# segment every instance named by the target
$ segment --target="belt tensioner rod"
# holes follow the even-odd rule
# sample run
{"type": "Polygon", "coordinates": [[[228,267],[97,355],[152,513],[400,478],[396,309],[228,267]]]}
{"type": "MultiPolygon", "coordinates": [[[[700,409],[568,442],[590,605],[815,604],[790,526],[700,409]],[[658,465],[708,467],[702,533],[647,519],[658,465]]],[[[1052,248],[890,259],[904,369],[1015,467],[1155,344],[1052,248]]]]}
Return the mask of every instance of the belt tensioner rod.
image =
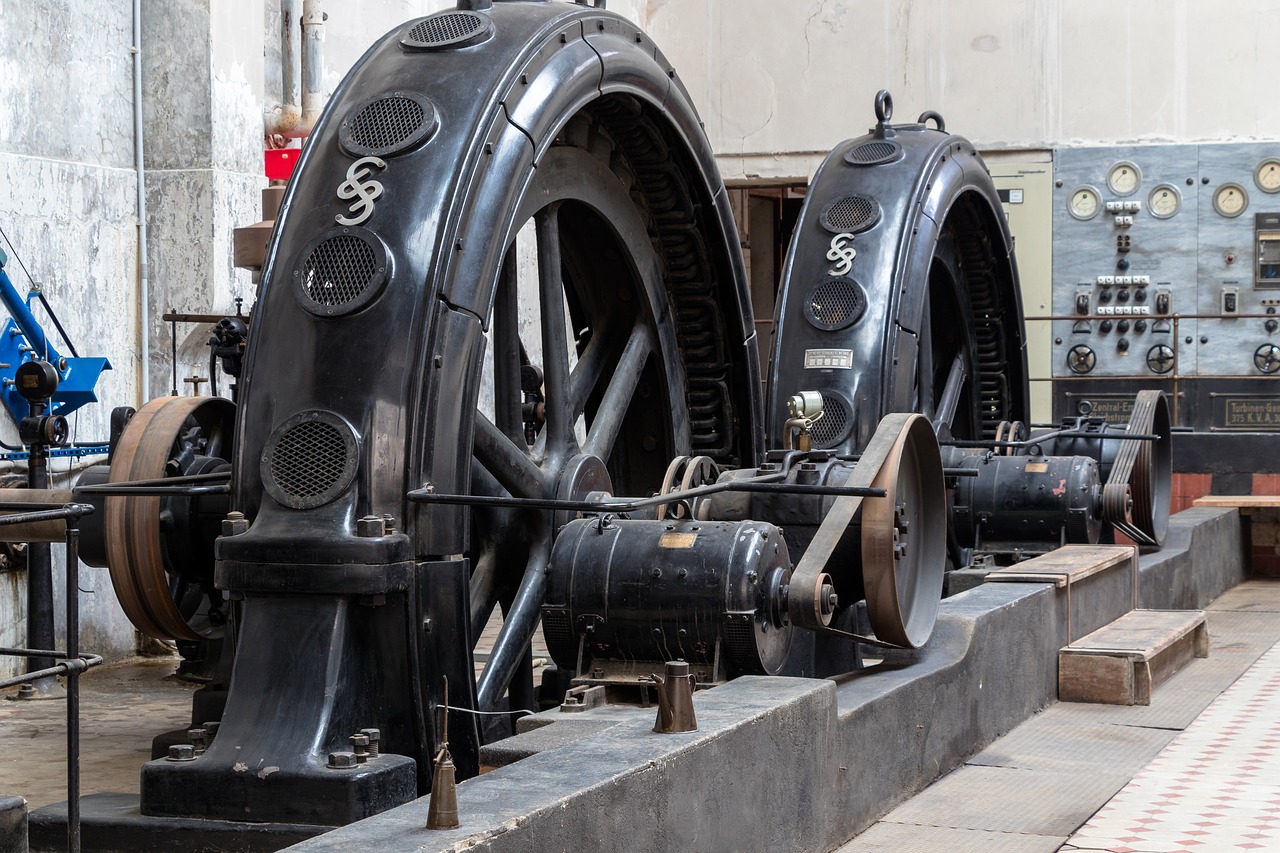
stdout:
{"type": "Polygon", "coordinates": [[[816,486],[740,481],[714,484],[652,497],[632,499],[572,500],[436,493],[427,489],[411,490],[407,495],[410,501],[421,503],[437,503],[476,506],[494,506],[586,512],[607,512],[622,513],[639,511],[692,498],[707,496],[724,492],[781,492],[799,494],[864,497],[885,497],[885,489],[842,486],[816,486]]]}

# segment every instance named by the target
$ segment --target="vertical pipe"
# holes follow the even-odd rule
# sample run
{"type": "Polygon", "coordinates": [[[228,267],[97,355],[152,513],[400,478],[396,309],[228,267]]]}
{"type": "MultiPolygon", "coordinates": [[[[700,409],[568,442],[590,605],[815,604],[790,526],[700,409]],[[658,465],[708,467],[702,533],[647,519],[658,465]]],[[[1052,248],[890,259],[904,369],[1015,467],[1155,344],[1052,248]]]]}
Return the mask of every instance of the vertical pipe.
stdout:
{"type": "Polygon", "coordinates": [[[143,115],[142,102],[142,68],[141,45],[142,21],[141,0],[133,0],[133,77],[134,89],[133,96],[136,184],[138,227],[140,326],[140,405],[150,400],[150,349],[149,272],[145,183],[143,115]]]}
{"type": "MultiPolygon", "coordinates": [[[[80,754],[78,690],[80,669],[69,667],[66,681],[67,699],[66,715],[67,723],[67,771],[68,847],[69,853],[80,853],[81,845],[80,806],[79,800],[80,788],[80,754]]],[[[74,666],[79,656],[78,645],[78,547],[79,531],[75,521],[69,521],[66,536],[66,555],[65,581],[66,587],[66,661],[74,666]]]]}
{"type": "Polygon", "coordinates": [[[323,79],[324,67],[323,59],[324,25],[327,15],[323,12],[320,0],[303,0],[301,54],[301,100],[302,112],[300,122],[284,134],[290,138],[303,138],[309,136],[324,107],[323,79]]]}
{"type": "MultiPolygon", "coordinates": [[[[54,608],[50,544],[31,542],[27,548],[27,589],[28,647],[35,649],[54,649],[54,608]]],[[[30,444],[28,466],[28,487],[33,490],[43,490],[48,488],[47,461],[47,448],[42,442],[30,444]]],[[[32,684],[37,694],[46,695],[56,691],[56,680],[51,675],[32,684]]],[[[54,666],[54,659],[46,657],[33,657],[28,659],[28,673],[54,666]]],[[[34,403],[30,406],[32,417],[39,417],[44,410],[42,405],[34,403]]]]}
{"type": "Polygon", "coordinates": [[[294,107],[295,115],[301,100],[301,53],[300,48],[302,0],[281,0],[281,47],[282,99],[285,105],[294,107]]]}

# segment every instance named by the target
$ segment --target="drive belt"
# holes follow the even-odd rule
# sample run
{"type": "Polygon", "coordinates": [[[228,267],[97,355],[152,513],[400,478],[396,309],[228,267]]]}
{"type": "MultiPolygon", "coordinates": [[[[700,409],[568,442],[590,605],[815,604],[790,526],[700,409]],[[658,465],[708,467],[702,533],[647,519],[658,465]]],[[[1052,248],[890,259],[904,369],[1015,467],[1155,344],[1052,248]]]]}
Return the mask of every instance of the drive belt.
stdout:
{"type": "MultiPolygon", "coordinates": [[[[832,597],[840,588],[829,571],[833,555],[861,508],[863,498],[859,496],[842,496],[834,502],[809,546],[801,557],[791,577],[788,598],[788,613],[793,623],[800,627],[830,633],[847,634],[829,627],[834,611],[832,597]]],[[[882,419],[845,485],[856,487],[870,487],[892,452],[900,436],[912,419],[921,416],[911,413],[891,413],[882,419]]],[[[857,635],[850,635],[865,642],[870,640],[857,635]]]]}
{"type": "MultiPolygon", "coordinates": [[[[1140,545],[1159,545],[1156,520],[1158,513],[1154,466],[1154,449],[1151,441],[1137,439],[1122,439],[1102,494],[1102,516],[1118,530],[1140,545]]],[[[1137,394],[1127,429],[1129,433],[1140,435],[1152,434],[1157,408],[1161,403],[1161,391],[1147,390],[1137,394]]]]}

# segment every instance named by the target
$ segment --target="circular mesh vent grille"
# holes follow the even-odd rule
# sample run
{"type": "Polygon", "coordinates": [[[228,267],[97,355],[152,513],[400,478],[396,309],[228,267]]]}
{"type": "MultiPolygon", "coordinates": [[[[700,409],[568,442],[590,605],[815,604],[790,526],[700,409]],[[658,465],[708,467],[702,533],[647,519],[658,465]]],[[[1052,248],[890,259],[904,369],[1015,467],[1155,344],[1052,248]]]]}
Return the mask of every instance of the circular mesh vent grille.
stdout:
{"type": "Polygon", "coordinates": [[[804,314],[811,324],[820,329],[827,331],[836,331],[850,326],[862,316],[866,306],[865,294],[859,285],[853,280],[844,277],[825,279],[811,289],[804,303],[804,314]]]}
{"type": "Polygon", "coordinates": [[[346,304],[362,294],[377,271],[377,260],[375,252],[365,241],[355,236],[341,235],[326,240],[313,249],[305,263],[303,285],[309,297],[318,304],[326,306],[337,306],[346,304]]]}
{"type": "Polygon", "coordinates": [[[835,233],[857,233],[869,229],[879,221],[881,216],[881,207],[875,199],[868,196],[855,194],[838,199],[824,208],[819,218],[820,224],[829,231],[835,233]]]}
{"type": "Polygon", "coordinates": [[[384,247],[372,232],[360,227],[346,227],[329,230],[314,240],[303,250],[301,263],[294,271],[301,303],[310,312],[324,316],[330,316],[348,313],[364,305],[376,296],[387,277],[387,261],[384,247]]]}
{"type": "Polygon", "coordinates": [[[475,12],[467,11],[445,11],[427,17],[414,24],[401,42],[404,46],[422,49],[435,49],[453,46],[461,46],[476,40],[488,34],[491,24],[490,19],[475,12]]]}
{"type": "Polygon", "coordinates": [[[343,121],[339,133],[341,145],[350,152],[366,156],[382,156],[398,152],[416,144],[428,135],[433,133],[438,125],[432,105],[422,95],[399,93],[365,102],[343,121]]]}
{"type": "Polygon", "coordinates": [[[422,105],[408,98],[398,96],[379,99],[365,107],[351,121],[351,137],[354,142],[375,149],[394,147],[414,133],[421,125],[425,117],[425,111],[422,105]]]}
{"type": "Polygon", "coordinates": [[[814,448],[821,449],[833,447],[847,438],[851,428],[850,407],[839,397],[827,392],[822,392],[824,416],[817,421],[810,432],[814,448]]]}
{"type": "Polygon", "coordinates": [[[338,417],[322,412],[305,412],[290,419],[280,426],[269,440],[262,464],[263,484],[274,499],[285,506],[297,509],[309,509],[331,502],[349,486],[356,472],[355,441],[349,428],[338,417]]]}
{"type": "Polygon", "coordinates": [[[852,147],[844,156],[845,161],[850,165],[861,166],[872,166],[890,162],[896,160],[902,151],[899,143],[885,140],[868,140],[852,147]]]}

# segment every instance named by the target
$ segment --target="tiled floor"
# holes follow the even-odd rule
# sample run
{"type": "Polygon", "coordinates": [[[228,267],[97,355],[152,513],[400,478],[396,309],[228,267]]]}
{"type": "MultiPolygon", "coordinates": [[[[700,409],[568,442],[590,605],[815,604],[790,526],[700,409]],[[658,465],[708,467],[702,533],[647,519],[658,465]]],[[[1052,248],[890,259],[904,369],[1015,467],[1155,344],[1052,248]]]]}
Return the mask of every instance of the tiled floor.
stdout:
{"type": "Polygon", "coordinates": [[[1274,646],[1096,814],[1069,839],[1063,850],[1111,851],[1115,853],[1191,853],[1195,851],[1280,850],[1280,714],[1274,713],[1280,686],[1280,645],[1274,646]]]}
{"type": "Polygon", "coordinates": [[[1057,702],[906,801],[838,849],[838,853],[918,853],[937,850],[1045,851],[1064,850],[1158,853],[1280,849],[1280,713],[1274,712],[1280,699],[1280,580],[1249,580],[1221,596],[1206,608],[1211,641],[1210,657],[1195,660],[1155,690],[1150,706],[1120,706],[1057,702]]]}

